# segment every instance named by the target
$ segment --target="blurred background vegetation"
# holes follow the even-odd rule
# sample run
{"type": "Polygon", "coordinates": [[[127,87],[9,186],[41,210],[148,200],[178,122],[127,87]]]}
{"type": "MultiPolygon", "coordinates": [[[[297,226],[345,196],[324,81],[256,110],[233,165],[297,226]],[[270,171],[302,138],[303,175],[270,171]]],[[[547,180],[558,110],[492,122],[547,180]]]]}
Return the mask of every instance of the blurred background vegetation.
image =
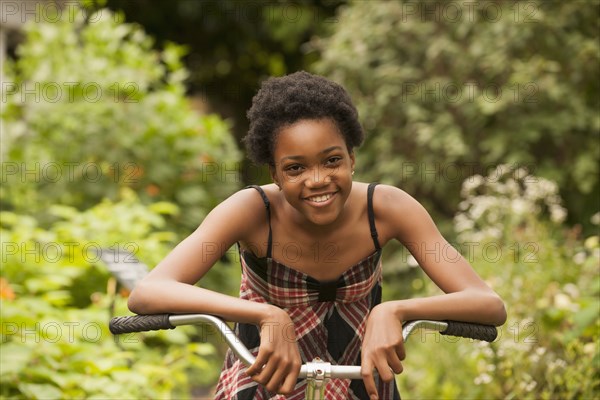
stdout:
{"type": "MultiPolygon", "coordinates": [[[[193,230],[212,207],[245,184],[268,182],[267,173],[247,163],[239,141],[247,128],[245,113],[262,79],[303,69],[325,75],[346,86],[354,99],[367,134],[366,144],[357,151],[357,179],[390,183],[406,190],[426,206],[447,238],[506,301],[509,319],[492,345],[424,336],[409,339],[405,372],[397,378],[404,398],[597,398],[600,394],[600,360],[598,345],[600,324],[599,167],[600,156],[599,1],[563,2],[521,1],[514,2],[294,1],[191,1],[112,0],[37,4],[38,16],[10,34],[2,74],[2,189],[0,196],[2,349],[0,355],[1,398],[207,398],[217,378],[225,349],[220,341],[202,342],[206,334],[200,327],[112,338],[106,326],[111,313],[126,314],[127,290],[119,288],[93,249],[127,249],[151,267],[176,244],[193,230]]],[[[385,297],[389,299],[428,295],[437,292],[403,248],[392,245],[385,249],[385,297]]],[[[200,285],[235,295],[239,284],[239,264],[230,250],[200,285]]],[[[3,3],[1,24],[26,12],[21,2],[3,3]]]]}

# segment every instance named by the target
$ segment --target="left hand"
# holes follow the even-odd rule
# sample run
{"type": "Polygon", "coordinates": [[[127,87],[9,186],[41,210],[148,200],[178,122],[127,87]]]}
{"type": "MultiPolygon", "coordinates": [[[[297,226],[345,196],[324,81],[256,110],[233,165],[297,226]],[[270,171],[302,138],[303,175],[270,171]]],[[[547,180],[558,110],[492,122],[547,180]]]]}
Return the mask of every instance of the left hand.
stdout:
{"type": "Polygon", "coordinates": [[[384,382],[391,382],[394,378],[394,373],[398,374],[402,372],[403,368],[401,361],[405,359],[405,353],[402,332],[402,322],[385,303],[381,303],[372,309],[367,320],[365,334],[362,345],[361,373],[365,387],[371,399],[377,399],[378,395],[373,374],[374,367],[378,372],[380,377],[384,382]]]}

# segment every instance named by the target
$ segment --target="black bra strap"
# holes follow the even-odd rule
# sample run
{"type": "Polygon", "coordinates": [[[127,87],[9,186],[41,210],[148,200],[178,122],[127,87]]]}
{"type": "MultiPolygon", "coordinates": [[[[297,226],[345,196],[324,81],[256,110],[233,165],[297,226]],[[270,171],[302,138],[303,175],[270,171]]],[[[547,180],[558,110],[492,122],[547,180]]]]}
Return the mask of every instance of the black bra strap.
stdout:
{"type": "Polygon", "coordinates": [[[373,194],[375,187],[378,183],[370,183],[368,187],[367,199],[368,203],[368,216],[370,228],[371,236],[376,249],[378,252],[381,248],[378,239],[378,235],[375,224],[375,218],[373,208],[373,194]]]}
{"type": "Polygon", "coordinates": [[[270,203],[268,198],[265,192],[260,186],[256,185],[250,185],[244,188],[253,188],[257,190],[260,194],[264,202],[267,214],[267,218],[269,226],[268,244],[267,251],[267,257],[272,259],[272,234],[270,214],[270,203]]]}

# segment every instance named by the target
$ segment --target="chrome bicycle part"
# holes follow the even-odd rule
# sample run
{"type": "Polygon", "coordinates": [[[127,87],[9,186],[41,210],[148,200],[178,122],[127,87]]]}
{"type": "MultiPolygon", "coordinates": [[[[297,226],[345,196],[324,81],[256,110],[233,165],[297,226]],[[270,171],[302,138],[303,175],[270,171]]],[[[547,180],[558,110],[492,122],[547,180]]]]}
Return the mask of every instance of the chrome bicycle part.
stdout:
{"type": "MultiPolygon", "coordinates": [[[[221,318],[205,314],[179,314],[175,315],[159,314],[157,315],[145,315],[112,318],[109,327],[113,334],[148,331],[162,329],[171,329],[177,326],[206,323],[215,328],[227,343],[237,357],[247,366],[251,366],[257,360],[229,327],[221,318]]],[[[348,379],[362,379],[361,366],[343,365],[332,365],[317,358],[301,366],[298,378],[307,380],[306,399],[324,400],[324,391],[328,380],[333,378],[348,379]]],[[[403,340],[407,341],[410,335],[416,330],[421,328],[455,336],[471,338],[491,342],[496,339],[497,331],[495,327],[484,325],[451,321],[416,320],[405,323],[403,327],[403,340]]]]}
{"type": "Polygon", "coordinates": [[[331,377],[331,363],[323,361],[317,357],[310,362],[306,363],[307,374],[306,378],[307,380],[306,399],[311,400],[320,400],[324,399],[324,392],[326,384],[331,377]]]}

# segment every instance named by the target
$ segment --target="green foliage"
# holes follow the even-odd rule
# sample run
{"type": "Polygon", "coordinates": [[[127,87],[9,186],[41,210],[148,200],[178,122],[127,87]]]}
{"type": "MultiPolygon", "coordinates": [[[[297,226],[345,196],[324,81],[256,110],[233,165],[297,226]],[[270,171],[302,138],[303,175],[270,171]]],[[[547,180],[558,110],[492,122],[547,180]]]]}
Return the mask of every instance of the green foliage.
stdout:
{"type": "Polygon", "coordinates": [[[599,83],[597,76],[600,59],[598,1],[572,2],[542,1],[462,3],[458,2],[356,1],[343,8],[331,37],[314,41],[314,45],[321,50],[322,59],[316,64],[316,71],[328,75],[348,88],[357,106],[368,135],[364,148],[358,151],[357,168],[363,178],[398,185],[414,195],[435,213],[451,216],[457,211],[460,182],[474,174],[485,174],[499,164],[526,166],[536,175],[555,181],[561,189],[572,223],[585,223],[589,229],[589,217],[596,211],[600,188],[598,179],[600,155],[599,83]]]}
{"type": "Polygon", "coordinates": [[[317,1],[313,0],[285,1],[260,0],[248,2],[235,0],[155,2],[150,6],[144,2],[125,0],[109,0],[106,5],[113,10],[123,10],[128,20],[142,24],[159,41],[169,40],[184,44],[190,50],[186,62],[191,72],[189,83],[191,93],[208,98],[212,106],[235,119],[235,133],[242,136],[247,129],[246,111],[262,79],[272,75],[278,76],[305,68],[317,55],[298,51],[311,37],[338,22],[333,17],[335,10],[344,0],[317,1]]]}
{"type": "Polygon", "coordinates": [[[170,43],[160,52],[152,50],[153,41],[138,26],[121,23],[122,17],[105,9],[84,18],[85,12],[62,12],[60,21],[46,21],[25,26],[25,40],[17,51],[18,59],[7,63],[3,113],[2,179],[5,184],[0,198],[3,208],[35,214],[44,222],[46,209],[50,204],[61,203],[81,208],[90,207],[105,197],[115,199],[122,187],[133,188],[145,203],[162,200],[177,203],[182,211],[171,223],[179,229],[189,230],[196,227],[207,212],[238,187],[237,162],[241,156],[229,132],[228,124],[215,115],[199,116],[190,107],[183,83],[188,74],[180,61],[185,49],[170,43]]]}
{"type": "MultiPolygon", "coordinates": [[[[314,69],[347,87],[355,101],[367,133],[366,145],[357,152],[357,171],[367,181],[377,180],[401,187],[425,204],[441,227],[480,274],[505,300],[509,317],[498,341],[490,345],[439,338],[429,334],[408,340],[404,374],[397,378],[404,398],[597,398],[600,392],[599,322],[598,235],[590,216],[598,223],[600,118],[598,114],[600,81],[596,78],[600,59],[598,1],[576,2],[414,2],[410,1],[370,2],[356,1],[341,9],[332,36],[312,41],[323,57],[314,69]],[[455,216],[454,227],[445,225],[440,215],[455,216]]],[[[387,256],[403,270],[402,296],[438,294],[427,279],[405,265],[417,266],[397,252],[387,256]]]]}
{"type": "MultiPolygon", "coordinates": [[[[556,217],[561,211],[556,185],[544,179],[529,174],[523,170],[501,166],[485,177],[473,177],[464,181],[462,209],[454,221],[461,240],[457,245],[479,273],[502,297],[507,305],[508,321],[501,329],[499,339],[490,345],[463,340],[438,339],[441,343],[434,343],[433,335],[411,338],[407,346],[406,374],[398,379],[406,398],[494,398],[559,399],[597,398],[600,388],[600,352],[598,347],[600,322],[600,279],[598,275],[600,252],[598,236],[591,236],[583,240],[572,230],[566,230],[556,217]]],[[[436,291],[429,286],[429,294],[436,291]]]]}
{"type": "MultiPolygon", "coordinates": [[[[165,332],[129,335],[114,338],[108,331],[109,310],[115,294],[111,292],[111,276],[95,251],[104,249],[132,251],[147,264],[154,265],[171,249],[177,239],[174,233],[163,231],[166,225],[164,212],[171,212],[166,204],[142,205],[133,192],[125,190],[119,202],[105,201],[84,212],[65,206],[53,206],[47,211],[58,220],[48,229],[41,228],[34,218],[9,212],[1,213],[2,275],[0,293],[2,300],[2,342],[0,382],[2,398],[60,399],[91,398],[162,398],[188,396],[192,385],[210,385],[218,376],[222,355],[212,344],[194,342],[199,333],[191,327],[165,332]]],[[[122,294],[116,293],[116,315],[128,314],[122,294]]],[[[225,268],[219,264],[216,269],[225,268]]]]}
{"type": "MultiPolygon", "coordinates": [[[[153,398],[186,397],[195,389],[215,382],[222,362],[223,345],[200,343],[202,332],[190,327],[173,331],[124,336],[116,339],[107,331],[110,314],[126,315],[126,290],[115,291],[115,281],[97,255],[100,249],[131,252],[152,268],[193,228],[197,226],[208,210],[238,187],[237,164],[240,155],[229,133],[229,125],[216,115],[198,116],[190,107],[183,83],[188,73],[180,62],[185,50],[170,43],[161,51],[152,50],[152,40],[137,26],[121,23],[122,17],[103,9],[91,15],[72,7],[58,20],[26,25],[24,40],[17,50],[17,59],[6,62],[1,120],[2,130],[1,254],[2,264],[0,283],[2,334],[0,381],[1,398],[153,398]]],[[[228,293],[238,290],[237,269],[220,262],[203,279],[203,286],[228,293]]]]}

